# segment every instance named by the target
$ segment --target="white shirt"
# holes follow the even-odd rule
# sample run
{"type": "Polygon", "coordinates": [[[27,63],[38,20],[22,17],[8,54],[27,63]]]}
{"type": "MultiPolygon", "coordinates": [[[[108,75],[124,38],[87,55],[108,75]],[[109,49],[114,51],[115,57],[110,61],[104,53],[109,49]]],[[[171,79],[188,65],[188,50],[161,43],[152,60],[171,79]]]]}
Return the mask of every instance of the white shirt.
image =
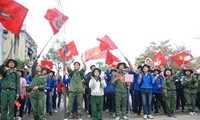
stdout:
{"type": "Polygon", "coordinates": [[[91,95],[94,96],[103,96],[104,94],[104,88],[106,87],[106,83],[105,80],[101,80],[101,83],[100,81],[95,79],[96,78],[92,78],[89,83],[89,88],[91,88],[91,95]]]}

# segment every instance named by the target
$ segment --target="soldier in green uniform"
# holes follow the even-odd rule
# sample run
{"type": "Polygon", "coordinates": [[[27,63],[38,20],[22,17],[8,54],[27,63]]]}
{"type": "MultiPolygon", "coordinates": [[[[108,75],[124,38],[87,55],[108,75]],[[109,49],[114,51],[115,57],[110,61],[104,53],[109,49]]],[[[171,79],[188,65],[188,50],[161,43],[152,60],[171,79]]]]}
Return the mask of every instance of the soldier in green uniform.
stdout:
{"type": "Polygon", "coordinates": [[[195,104],[197,89],[197,83],[196,85],[197,80],[198,79],[194,78],[192,74],[194,72],[190,69],[186,69],[183,71],[184,75],[182,82],[182,84],[184,88],[184,93],[186,101],[186,105],[189,112],[189,115],[197,115],[197,113],[195,111],[195,104]]]}
{"type": "Polygon", "coordinates": [[[39,64],[38,66],[37,59],[40,57],[38,56],[34,62],[33,66],[32,67],[32,82],[29,87],[28,90],[28,91],[30,94],[30,98],[33,114],[33,118],[36,120],[44,120],[45,115],[44,114],[44,102],[45,96],[44,92],[46,80],[45,73],[46,75],[49,71],[50,70],[46,68],[42,68],[39,64]]]}
{"type": "Polygon", "coordinates": [[[124,119],[128,119],[126,115],[126,110],[127,94],[127,85],[124,80],[125,76],[125,72],[124,69],[126,66],[127,65],[123,62],[120,62],[117,66],[117,73],[113,76],[112,83],[113,84],[115,84],[115,91],[116,107],[116,116],[117,114],[116,120],[124,119]]]}
{"type": "Polygon", "coordinates": [[[167,113],[169,117],[173,117],[173,118],[177,116],[175,116],[176,106],[176,90],[175,81],[178,77],[179,75],[180,77],[181,73],[180,71],[177,71],[176,75],[173,75],[172,77],[172,70],[170,69],[165,69],[164,74],[163,86],[162,84],[164,98],[166,105],[167,113]]]}
{"type": "Polygon", "coordinates": [[[70,67],[73,61],[70,61],[67,66],[68,74],[69,72],[69,77],[71,77],[70,83],[69,86],[69,96],[68,107],[68,111],[66,112],[67,118],[65,118],[65,120],[69,120],[69,117],[72,111],[73,105],[76,97],[77,102],[79,118],[79,120],[82,120],[82,111],[83,95],[83,89],[84,91],[83,84],[83,79],[86,69],[86,64],[83,59],[81,55],[81,58],[84,66],[83,67],[80,71],[80,63],[78,62],[74,62],[74,70],[70,69],[72,68],[70,67]]]}
{"type": "Polygon", "coordinates": [[[19,75],[16,71],[15,69],[17,66],[17,61],[13,60],[14,59],[10,59],[6,62],[5,66],[4,64],[0,66],[0,70],[1,72],[0,74],[5,74],[5,76],[1,82],[2,86],[1,101],[2,106],[1,109],[1,120],[13,120],[14,118],[14,116],[15,106],[13,102],[17,99],[19,98],[20,80],[20,76],[19,75]],[[7,117],[8,109],[9,106],[9,117],[7,117]]]}
{"type": "Polygon", "coordinates": [[[200,77],[199,73],[196,73],[197,77],[197,84],[196,82],[197,86],[197,105],[200,112],[200,77]]]}

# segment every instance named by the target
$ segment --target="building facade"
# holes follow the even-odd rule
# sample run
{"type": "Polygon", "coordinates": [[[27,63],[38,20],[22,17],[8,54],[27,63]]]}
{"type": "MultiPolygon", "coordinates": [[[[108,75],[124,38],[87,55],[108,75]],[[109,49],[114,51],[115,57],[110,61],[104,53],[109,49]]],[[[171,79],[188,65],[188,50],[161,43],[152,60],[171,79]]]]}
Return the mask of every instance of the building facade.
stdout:
{"type": "Polygon", "coordinates": [[[3,60],[4,60],[9,57],[10,58],[24,60],[31,60],[35,57],[37,56],[37,45],[31,36],[27,33],[25,24],[23,25],[21,30],[19,36],[17,36],[12,33],[11,32],[4,29],[3,36],[3,60]]]}

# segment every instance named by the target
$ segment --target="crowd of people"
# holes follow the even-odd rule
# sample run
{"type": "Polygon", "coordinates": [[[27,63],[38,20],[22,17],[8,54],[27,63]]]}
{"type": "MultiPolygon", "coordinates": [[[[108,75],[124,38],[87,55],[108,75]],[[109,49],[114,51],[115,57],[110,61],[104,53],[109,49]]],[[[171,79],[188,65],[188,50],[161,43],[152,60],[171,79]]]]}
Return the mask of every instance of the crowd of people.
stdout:
{"type": "Polygon", "coordinates": [[[183,64],[178,70],[174,70],[167,68],[162,71],[160,69],[156,69],[151,70],[150,66],[146,64],[137,67],[137,70],[134,69],[130,61],[126,58],[125,59],[128,64],[124,62],[119,62],[116,68],[108,67],[103,71],[98,68],[94,65],[90,65],[90,73],[85,73],[87,68],[86,64],[82,58],[83,67],[81,69],[81,63],[77,62],[69,61],[64,75],[62,76],[54,74],[55,72],[46,67],[41,67],[38,62],[39,55],[34,62],[30,71],[26,75],[23,69],[17,69],[17,61],[13,59],[8,59],[0,66],[1,100],[1,120],[21,120],[24,113],[31,114],[35,120],[43,120],[50,115],[59,111],[61,107],[63,93],[66,92],[68,99],[66,117],[64,120],[68,120],[72,118],[77,118],[81,120],[83,119],[83,110],[87,111],[87,117],[93,120],[100,120],[104,119],[102,115],[103,110],[107,112],[117,120],[123,119],[128,120],[127,113],[130,109],[135,116],[143,114],[143,119],[154,119],[152,112],[157,113],[162,112],[171,118],[176,118],[176,110],[180,109],[184,112],[188,112],[188,114],[192,116],[197,115],[196,108],[200,109],[200,78],[199,74],[188,68],[185,68],[183,64]],[[125,76],[128,74],[133,75],[133,79],[132,82],[125,82],[125,76]],[[67,87],[67,91],[63,91],[63,87],[67,87]],[[71,66],[73,62],[73,69],[71,66]]]}

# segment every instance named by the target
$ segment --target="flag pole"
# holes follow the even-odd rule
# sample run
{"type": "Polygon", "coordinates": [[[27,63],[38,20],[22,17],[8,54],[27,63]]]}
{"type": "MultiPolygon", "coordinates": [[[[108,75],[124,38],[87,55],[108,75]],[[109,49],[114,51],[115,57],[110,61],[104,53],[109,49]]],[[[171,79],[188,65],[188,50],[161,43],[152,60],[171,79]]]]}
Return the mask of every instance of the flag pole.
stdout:
{"type": "Polygon", "coordinates": [[[41,51],[39,55],[41,55],[44,50],[48,44],[51,40],[53,36],[54,35],[52,35],[47,42],[41,51]]]}
{"type": "MultiPolygon", "coordinates": [[[[63,64],[63,75],[65,75],[66,71],[66,56],[65,58],[67,51],[68,53],[68,49],[67,49],[65,41],[63,41],[62,49],[64,53],[65,57],[64,55],[63,64]]],[[[66,99],[67,95],[66,90],[67,90],[66,85],[63,86],[64,96],[64,118],[68,117],[66,115],[67,107],[66,103],[67,105],[67,100],[66,99]]]]}
{"type": "Polygon", "coordinates": [[[14,39],[13,43],[9,52],[9,53],[7,57],[8,60],[10,56],[12,51],[15,44],[16,40],[14,39]]]}
{"type": "Polygon", "coordinates": [[[119,51],[124,58],[127,58],[125,56],[119,48],[118,49],[119,51]]]}

